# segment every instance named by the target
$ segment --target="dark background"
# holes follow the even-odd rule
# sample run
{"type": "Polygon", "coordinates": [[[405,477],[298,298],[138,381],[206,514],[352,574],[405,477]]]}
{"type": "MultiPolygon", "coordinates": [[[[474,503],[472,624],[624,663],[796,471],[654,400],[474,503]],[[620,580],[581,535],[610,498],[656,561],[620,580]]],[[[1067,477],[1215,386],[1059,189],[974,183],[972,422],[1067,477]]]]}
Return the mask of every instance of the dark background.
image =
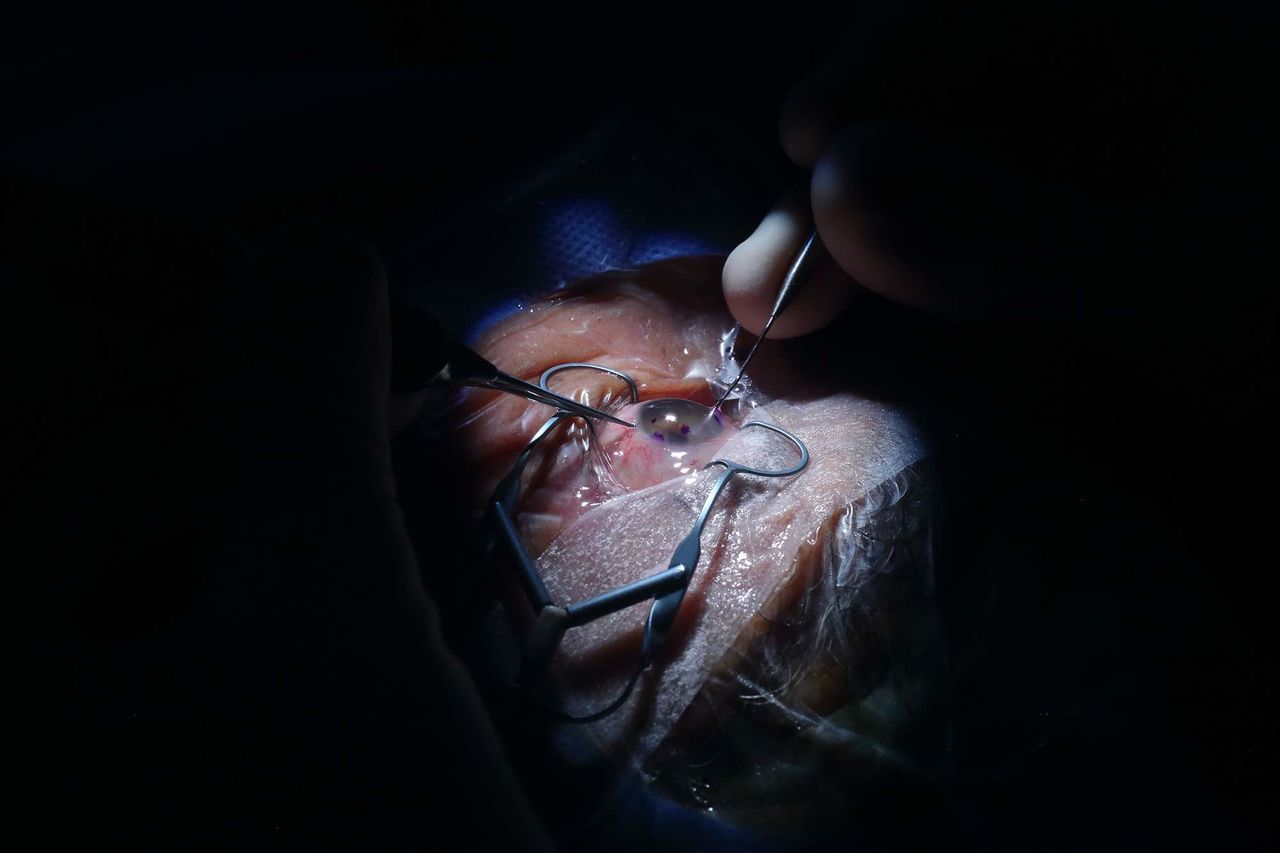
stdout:
{"type": "MultiPolygon", "coordinates": [[[[1274,274],[1269,270],[1272,175],[1258,174],[1201,236],[1203,264],[1122,283],[1144,297],[1173,293],[1188,341],[1210,353],[1184,378],[1097,354],[1073,328],[920,317],[876,299],[812,344],[857,387],[917,411],[933,432],[947,513],[939,523],[938,573],[954,671],[954,773],[944,799],[850,830],[850,845],[937,833],[961,847],[990,841],[1025,848],[1201,843],[1218,848],[1262,848],[1275,841],[1277,688],[1274,610],[1274,274]],[[1221,299],[1257,307],[1249,323],[1193,324],[1186,318],[1221,299]]],[[[12,9],[5,55],[5,178],[72,191],[70,205],[103,205],[156,227],[210,226],[249,241],[300,217],[350,226],[380,248],[392,277],[431,291],[431,273],[453,283],[488,275],[469,250],[486,239],[496,198],[525,183],[608,119],[619,116],[661,173],[663,154],[682,150],[714,189],[720,239],[744,236],[782,188],[802,177],[776,146],[776,114],[794,81],[819,66],[851,10],[813,5],[696,11],[674,4],[509,9],[458,3],[354,2],[342,5],[172,4],[12,9]]],[[[220,765],[208,759],[235,742],[190,743],[182,715],[216,685],[149,681],[142,663],[133,696],[118,695],[98,664],[42,655],[17,694],[30,700],[34,814],[81,840],[118,836],[164,846],[187,840],[262,841],[278,822],[261,804],[284,807],[299,842],[370,844],[365,825],[316,803],[378,797],[362,787],[316,792],[281,749],[220,765]],[[139,701],[172,724],[169,735],[127,733],[114,715],[139,701]]],[[[80,497],[21,477],[26,461],[77,439],[75,423],[45,435],[22,412],[58,413],[45,394],[77,389],[55,338],[22,333],[21,302],[6,313],[10,344],[26,363],[6,419],[18,463],[8,498],[35,512],[26,532],[40,549],[39,591],[56,594],[58,567],[112,556],[81,551],[80,497]]],[[[126,669],[138,641],[183,621],[191,543],[179,537],[83,616],[83,629],[126,669]]],[[[1268,28],[1214,44],[1195,63],[1241,115],[1269,111],[1268,28]]],[[[39,231],[7,201],[6,259],[30,270],[94,241],[94,221],[72,240],[39,231]]],[[[1232,125],[1197,157],[1257,167],[1263,123],[1232,125]]],[[[1138,7],[1119,18],[1130,29],[1185,37],[1196,21],[1138,7]]],[[[414,532],[424,540],[450,528],[449,506],[408,488],[418,518],[441,519],[414,532]]],[[[381,843],[420,844],[424,828],[393,810],[375,834],[381,843]]],[[[484,804],[428,829],[439,840],[484,817],[484,804]]],[[[114,482],[82,460],[84,482],[127,493],[151,481],[114,482]]],[[[922,78],[948,72],[940,57],[924,51],[911,62],[922,78]]],[[[206,460],[178,452],[197,490],[206,460]]],[[[1025,92],[1015,111],[1049,113],[1052,106],[1025,92]]],[[[1109,173],[1121,183],[1139,170],[1136,160],[1109,173]]],[[[449,315],[454,298],[441,285],[438,299],[449,315]]],[[[36,630],[38,653],[58,642],[36,630]]],[[[1165,319],[1135,316],[1136,329],[1165,319]]],[[[445,571],[426,579],[438,594],[445,571]]],[[[387,725],[416,725],[389,712],[387,725]]]]}

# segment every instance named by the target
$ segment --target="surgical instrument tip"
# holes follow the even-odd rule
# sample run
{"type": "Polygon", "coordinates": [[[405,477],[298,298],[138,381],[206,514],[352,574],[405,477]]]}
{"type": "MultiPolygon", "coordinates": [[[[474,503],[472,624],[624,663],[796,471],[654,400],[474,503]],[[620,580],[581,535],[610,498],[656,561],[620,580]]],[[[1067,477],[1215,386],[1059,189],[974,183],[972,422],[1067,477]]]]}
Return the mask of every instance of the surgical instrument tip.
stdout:
{"type": "Polygon", "coordinates": [[[496,376],[483,383],[474,383],[481,386],[514,394],[561,409],[570,413],[591,419],[601,419],[633,429],[635,424],[543,388],[537,385],[499,371],[496,376]]]}
{"type": "Polygon", "coordinates": [[[400,300],[391,315],[393,330],[392,388],[401,392],[417,391],[427,387],[465,385],[487,388],[517,395],[588,419],[601,419],[634,429],[634,424],[503,372],[476,352],[447,335],[440,321],[428,310],[400,300]]]}
{"type": "Polygon", "coordinates": [[[741,381],[748,365],[780,314],[791,304],[803,284],[807,283],[819,261],[827,252],[815,228],[809,236],[796,256],[785,275],[772,309],[762,330],[743,361],[735,378],[716,403],[713,409],[719,409],[741,381]]]}

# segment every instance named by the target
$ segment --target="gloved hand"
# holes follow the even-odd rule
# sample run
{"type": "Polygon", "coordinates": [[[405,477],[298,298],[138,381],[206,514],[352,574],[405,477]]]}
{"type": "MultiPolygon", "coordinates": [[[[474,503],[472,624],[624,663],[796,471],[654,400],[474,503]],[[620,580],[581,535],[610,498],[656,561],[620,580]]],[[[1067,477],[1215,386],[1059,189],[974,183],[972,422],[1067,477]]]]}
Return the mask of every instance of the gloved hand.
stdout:
{"type": "MultiPolygon", "coordinates": [[[[1210,617],[1252,636],[1243,642],[1228,628],[1187,632],[1233,648],[1268,647],[1252,602],[1259,579],[1250,558],[1276,502],[1259,484],[1273,481],[1277,294],[1273,284],[1277,146],[1267,89],[1276,78],[1277,14],[1259,4],[941,3],[868,3],[824,70],[798,87],[783,111],[779,129],[787,155],[813,173],[810,187],[782,203],[730,257],[722,273],[727,304],[748,331],[759,332],[787,265],[815,223],[834,260],[774,326],[778,338],[834,326],[818,338],[840,357],[852,383],[885,376],[876,390],[915,399],[921,412],[963,412],[956,433],[974,469],[950,482],[950,491],[1004,531],[1020,527],[989,507],[976,485],[1001,464],[973,452],[975,435],[995,437],[999,450],[988,458],[1021,461],[1008,493],[1020,496],[1070,480],[1053,470],[1078,446],[1103,463],[1078,499],[1081,506],[1127,493],[1135,482],[1172,522],[1159,536],[1201,559],[1214,587],[1230,589],[1232,618],[1210,617]]],[[[1231,730],[1256,734],[1199,744],[1182,698],[1163,703],[1171,740],[1188,745],[1206,779],[1244,779],[1263,729],[1249,699],[1233,700],[1231,730]]],[[[1109,547],[1136,528],[1130,509],[1101,511],[1109,547]]],[[[1223,689],[1245,692],[1257,663],[1214,676],[1223,689]]],[[[1227,802],[1247,813],[1242,795],[1208,793],[1217,783],[1207,781],[1200,802],[1227,802]]],[[[1043,616],[1038,604],[1013,594],[1009,608],[1043,616]]],[[[1053,562],[1047,549],[1024,564],[1034,574],[1053,562]]],[[[969,737],[962,722],[952,730],[958,746],[969,737]]],[[[954,695],[992,694],[970,686],[954,695]]],[[[1143,604],[1143,615],[1171,609],[1143,604]]]]}
{"type": "Polygon", "coordinates": [[[865,4],[824,70],[796,88],[780,119],[782,144],[792,160],[813,172],[809,190],[784,201],[732,255],[724,270],[725,295],[732,311],[748,330],[760,330],[786,266],[815,222],[834,259],[775,326],[778,338],[809,332],[836,317],[862,287],[913,308],[989,317],[1052,317],[1091,325],[1121,319],[1118,341],[1148,325],[1202,323],[1206,311],[1250,297],[1244,272],[1266,238],[1256,216],[1275,168],[1261,112],[1277,19],[1243,3],[1172,8],[1165,4],[981,4],[978,8],[927,2],[865,4]]]}
{"type": "Polygon", "coordinates": [[[411,842],[427,847],[462,833],[517,850],[548,846],[509,769],[467,674],[445,647],[400,516],[388,451],[389,350],[386,281],[376,253],[351,234],[318,225],[290,226],[247,248],[107,210],[73,213],[23,190],[6,196],[25,245],[6,252],[3,316],[24,318],[5,339],[26,355],[25,381],[13,391],[8,449],[20,451],[20,469],[8,484],[25,498],[15,527],[39,549],[28,610],[37,616],[35,714],[40,760],[30,789],[46,795],[38,809],[75,809],[78,820],[50,829],[171,846],[195,839],[227,847],[244,841],[359,846],[411,842]]]}

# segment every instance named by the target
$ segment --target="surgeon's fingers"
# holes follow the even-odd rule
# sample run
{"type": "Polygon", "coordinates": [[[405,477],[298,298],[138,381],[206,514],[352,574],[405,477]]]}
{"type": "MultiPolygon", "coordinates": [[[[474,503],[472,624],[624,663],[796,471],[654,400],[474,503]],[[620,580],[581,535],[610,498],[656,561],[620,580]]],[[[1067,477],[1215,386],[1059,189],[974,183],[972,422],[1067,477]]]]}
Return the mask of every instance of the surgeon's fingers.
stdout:
{"type": "MultiPolygon", "coordinates": [[[[726,261],[722,275],[726,303],[737,321],[754,335],[760,333],[774,304],[780,286],[791,263],[813,229],[813,223],[804,198],[798,195],[785,199],[765,217],[752,235],[735,249],[726,261]]],[[[830,258],[824,258],[794,300],[780,316],[770,332],[771,338],[785,338],[805,334],[823,326],[841,313],[855,297],[858,287],[830,258]]]]}
{"type": "MultiPolygon", "coordinates": [[[[398,825],[422,826],[426,843],[429,826],[473,823],[483,846],[545,848],[536,818],[524,800],[469,677],[440,637],[435,606],[427,597],[395,494],[388,443],[390,329],[386,277],[377,255],[359,238],[330,226],[300,225],[277,232],[249,261],[228,329],[229,378],[223,392],[224,453],[213,540],[218,543],[197,614],[198,635],[220,638],[210,656],[227,686],[228,712],[253,717],[271,744],[283,739],[316,764],[307,771],[325,789],[379,792],[398,825]]],[[[270,803],[276,793],[255,791],[270,803]]]]}
{"type": "Polygon", "coordinates": [[[779,120],[779,137],[784,151],[790,159],[798,165],[810,168],[817,162],[835,128],[835,117],[830,109],[827,89],[824,85],[826,75],[818,73],[803,80],[792,90],[781,112],[779,120]]]}
{"type": "Polygon", "coordinates": [[[308,612],[315,625],[293,625],[293,630],[320,629],[327,621],[331,634],[355,612],[380,606],[392,595],[410,596],[413,585],[413,559],[398,519],[387,442],[387,415],[389,355],[386,281],[379,259],[363,241],[332,226],[293,225],[270,236],[243,263],[217,336],[225,368],[214,411],[220,443],[214,537],[225,550],[210,588],[217,606],[241,611],[242,624],[269,627],[287,602],[307,602],[307,608],[291,611],[291,619],[308,612]]]}
{"type": "Polygon", "coordinates": [[[898,124],[865,124],[849,128],[834,139],[814,169],[811,194],[816,225],[835,261],[862,285],[896,302],[928,310],[1024,316],[1065,309],[1081,310],[1088,301],[1088,281],[1098,278],[1088,266],[1098,257],[1113,261],[1122,254],[1113,243],[1121,232],[1136,244],[1137,234],[1117,228],[1111,210],[1096,200],[1038,180],[999,159],[978,141],[949,137],[938,131],[898,124]]]}

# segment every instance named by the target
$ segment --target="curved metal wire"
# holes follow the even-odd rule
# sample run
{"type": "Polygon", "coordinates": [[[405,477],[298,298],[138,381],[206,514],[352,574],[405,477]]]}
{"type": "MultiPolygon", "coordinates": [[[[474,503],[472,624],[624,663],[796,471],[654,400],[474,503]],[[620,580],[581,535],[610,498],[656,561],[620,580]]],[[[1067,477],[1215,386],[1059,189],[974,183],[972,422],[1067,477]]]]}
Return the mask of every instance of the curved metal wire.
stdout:
{"type": "MultiPolygon", "coordinates": [[[[567,629],[592,621],[646,599],[654,599],[646,623],[640,658],[621,693],[604,708],[580,717],[542,704],[543,709],[565,722],[595,722],[621,707],[633,691],[641,673],[654,661],[672,625],[700,557],[700,538],[715,503],[731,478],[740,474],[773,478],[786,477],[800,473],[810,462],[809,450],[799,438],[779,426],[754,420],[742,425],[743,429],[754,427],[766,429],[792,442],[801,458],[792,466],[778,470],[759,469],[723,459],[711,460],[703,469],[718,465],[725,469],[714,484],[690,532],[675,549],[667,570],[583,601],[561,606],[554,605],[537,569],[520,540],[512,517],[520,488],[523,472],[540,442],[557,426],[575,414],[562,408],[537,430],[516,460],[510,472],[499,483],[490,502],[491,513],[516,562],[527,597],[538,619],[525,651],[526,680],[529,666],[544,671],[567,629]]],[[[594,363],[574,362],[549,367],[540,378],[539,387],[549,391],[548,382],[554,375],[569,369],[594,369],[617,377],[627,382],[633,404],[639,400],[638,386],[630,376],[621,371],[594,363]]]]}
{"type": "Polygon", "coordinates": [[[741,429],[756,427],[762,428],[782,436],[793,444],[800,453],[800,460],[794,465],[785,469],[774,471],[754,468],[727,460],[715,459],[705,464],[704,469],[713,465],[721,465],[735,473],[742,473],[766,477],[785,477],[797,474],[807,466],[810,460],[810,455],[806,445],[796,436],[790,432],[773,424],[760,421],[751,421],[742,424],[741,429]]]}
{"type": "MultiPolygon", "coordinates": [[[[554,428],[569,417],[580,416],[575,412],[559,408],[534,434],[517,458],[511,470],[499,483],[495,490],[491,503],[498,502],[509,513],[513,512],[523,473],[537,446],[554,428]]],[[[621,371],[602,365],[583,362],[574,362],[554,366],[544,371],[539,380],[539,387],[549,392],[548,380],[559,372],[570,369],[592,369],[619,377],[626,382],[630,390],[633,403],[638,401],[638,387],[632,378],[621,371]]],[[[586,418],[587,425],[594,430],[592,419],[586,418]]]]}
{"type": "Polygon", "coordinates": [[[585,368],[592,369],[610,374],[622,379],[627,383],[631,392],[631,403],[639,402],[638,386],[630,376],[619,370],[593,363],[574,362],[557,365],[547,369],[540,377],[539,384],[544,390],[549,391],[548,382],[552,376],[564,370],[585,368]]]}
{"type": "Polygon", "coordinates": [[[743,429],[750,427],[761,427],[782,436],[795,445],[801,455],[799,461],[789,468],[773,471],[743,465],[728,460],[716,459],[705,464],[703,471],[716,464],[725,468],[708,495],[690,533],[676,548],[667,569],[684,568],[684,581],[681,587],[655,600],[648,617],[644,645],[642,654],[646,664],[655,657],[672,625],[700,557],[700,537],[715,504],[730,479],[739,474],[745,474],[772,478],[793,476],[805,469],[811,458],[806,446],[797,436],[775,425],[757,421],[742,424],[743,429]]]}

